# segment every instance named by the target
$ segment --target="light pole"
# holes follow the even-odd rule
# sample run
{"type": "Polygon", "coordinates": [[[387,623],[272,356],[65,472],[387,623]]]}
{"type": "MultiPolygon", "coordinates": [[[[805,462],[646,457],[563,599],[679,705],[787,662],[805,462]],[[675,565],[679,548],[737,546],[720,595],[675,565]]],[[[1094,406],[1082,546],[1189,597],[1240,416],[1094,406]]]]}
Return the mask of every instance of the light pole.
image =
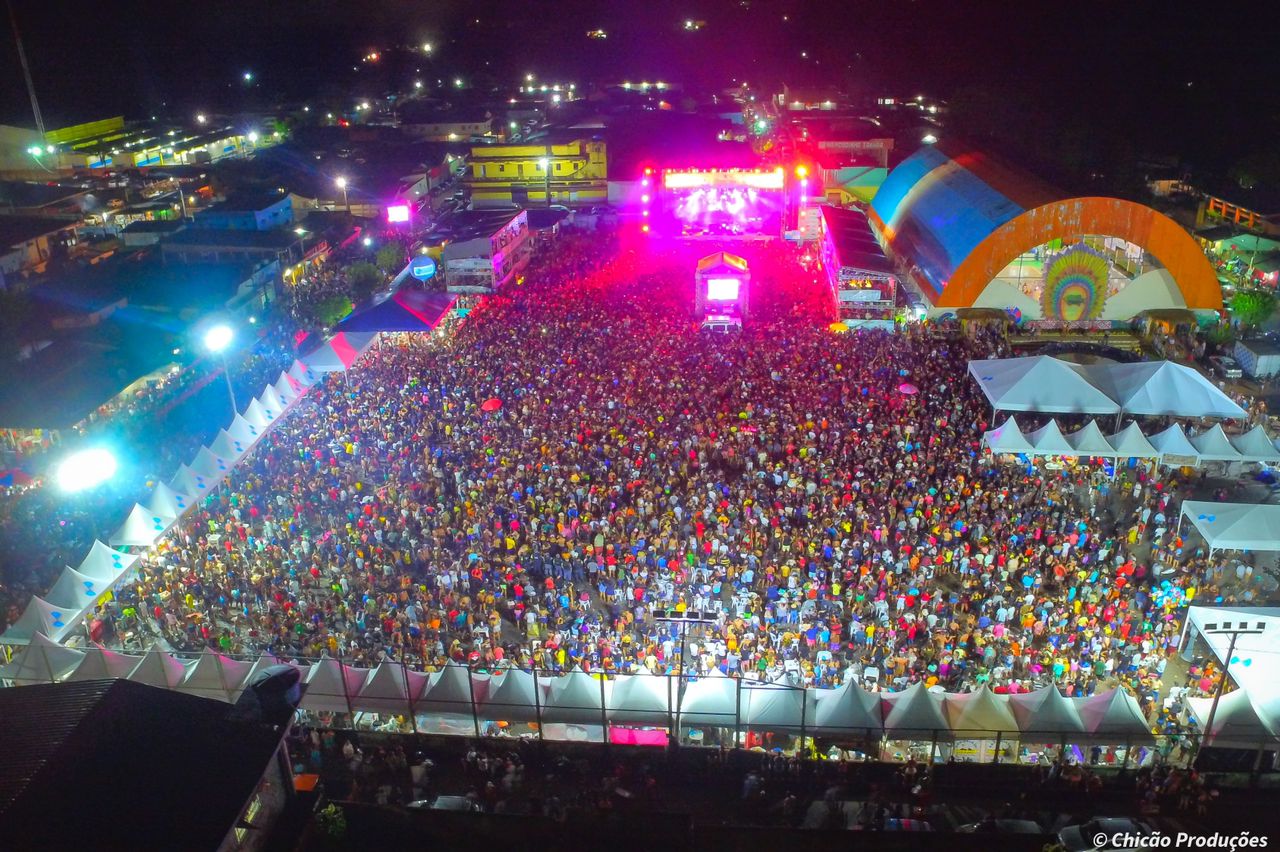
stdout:
{"type": "Polygon", "coordinates": [[[344,208],[349,215],[351,213],[347,191],[348,187],[348,181],[345,176],[341,176],[335,179],[336,186],[342,191],[343,195],[344,208]]]}
{"type": "Polygon", "coordinates": [[[218,324],[208,329],[205,334],[203,340],[205,347],[211,352],[219,356],[222,364],[224,376],[232,408],[232,417],[239,411],[233,386],[231,382],[225,354],[227,349],[234,337],[234,333],[230,326],[223,324],[218,324]]]}
{"type": "Polygon", "coordinates": [[[551,154],[551,146],[547,145],[547,156],[540,158],[538,162],[544,173],[545,185],[545,203],[547,207],[551,207],[551,172],[553,161],[551,154]]]}
{"type": "Polygon", "coordinates": [[[674,729],[672,734],[678,744],[680,736],[680,711],[685,683],[683,678],[685,666],[686,650],[686,629],[691,624],[709,625],[717,623],[718,619],[714,613],[695,610],[680,611],[672,609],[655,611],[655,621],[662,623],[675,624],[679,633],[680,661],[677,670],[677,690],[675,698],[674,729]]]}
{"type": "Polygon", "coordinates": [[[1223,658],[1223,669],[1214,696],[1208,717],[1197,748],[1197,758],[1207,737],[1212,736],[1213,724],[1221,697],[1228,679],[1229,667],[1232,661],[1237,640],[1241,635],[1260,635],[1266,632],[1266,622],[1260,621],[1250,624],[1244,621],[1236,622],[1224,621],[1220,623],[1206,623],[1201,630],[1203,636],[1216,635],[1230,635],[1230,640],[1226,654],[1223,658]]]}

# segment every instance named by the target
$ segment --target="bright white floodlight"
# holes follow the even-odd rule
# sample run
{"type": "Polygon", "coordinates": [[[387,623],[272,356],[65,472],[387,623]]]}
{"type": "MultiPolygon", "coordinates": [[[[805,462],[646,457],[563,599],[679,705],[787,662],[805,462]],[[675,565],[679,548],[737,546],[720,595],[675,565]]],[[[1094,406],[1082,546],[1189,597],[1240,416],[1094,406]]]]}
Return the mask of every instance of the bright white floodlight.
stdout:
{"type": "Polygon", "coordinates": [[[205,334],[203,340],[205,347],[210,351],[214,353],[220,353],[226,349],[232,341],[234,334],[232,329],[228,325],[220,324],[209,329],[205,334]]]}
{"type": "Polygon", "coordinates": [[[77,492],[86,490],[101,484],[114,476],[118,467],[117,460],[111,452],[101,448],[94,448],[76,452],[66,458],[58,467],[56,473],[56,481],[62,490],[68,492],[77,492]]]}

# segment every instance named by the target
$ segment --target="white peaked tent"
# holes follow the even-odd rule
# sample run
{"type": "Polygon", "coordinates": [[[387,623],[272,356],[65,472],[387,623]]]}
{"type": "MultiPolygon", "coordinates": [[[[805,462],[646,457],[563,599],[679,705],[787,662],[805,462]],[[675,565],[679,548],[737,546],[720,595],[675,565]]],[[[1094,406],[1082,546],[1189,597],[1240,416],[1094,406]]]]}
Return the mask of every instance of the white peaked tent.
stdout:
{"type": "Polygon", "coordinates": [[[241,416],[242,416],[247,423],[251,425],[261,433],[265,431],[276,418],[269,416],[266,407],[256,398],[251,400],[241,416]]]}
{"type": "Polygon", "coordinates": [[[609,699],[608,717],[611,724],[666,727],[670,725],[673,711],[671,691],[675,684],[670,685],[667,678],[657,677],[645,671],[637,674],[620,675],[614,680],[609,699]]]}
{"type": "Polygon", "coordinates": [[[1056,420],[1052,419],[1039,429],[1026,435],[1027,440],[1032,444],[1033,452],[1038,455],[1067,456],[1077,456],[1075,449],[1063,434],[1056,420]]]}
{"type": "Polygon", "coordinates": [[[64,647],[37,633],[28,645],[18,651],[10,663],[0,668],[0,680],[8,681],[15,686],[56,682],[68,676],[82,661],[85,655],[82,651],[64,647]]]}
{"type": "Polygon", "coordinates": [[[549,679],[551,683],[542,712],[544,722],[584,725],[603,725],[605,719],[603,708],[607,706],[609,682],[600,680],[584,672],[575,666],[567,675],[549,679]]]}
{"type": "Polygon", "coordinates": [[[1119,403],[1126,414],[1196,417],[1244,418],[1247,413],[1201,373],[1193,368],[1166,361],[1125,364],[1101,364],[1086,368],[1093,382],[1119,403]]]}
{"type": "Polygon", "coordinates": [[[190,467],[197,474],[219,481],[229,475],[234,465],[231,461],[217,455],[207,447],[202,447],[193,460],[190,467]]]}
{"type": "Polygon", "coordinates": [[[1016,721],[1008,705],[1008,697],[995,695],[984,685],[981,689],[967,693],[945,693],[943,702],[945,714],[953,733],[960,736],[993,739],[998,734],[1004,737],[1016,736],[1019,729],[1016,721]]]}
{"type": "Polygon", "coordinates": [[[882,729],[881,704],[878,696],[863,689],[851,679],[838,688],[830,690],[816,690],[815,706],[812,723],[806,723],[807,729],[816,734],[879,735],[882,729]]]}
{"type": "Polygon", "coordinates": [[[33,596],[19,618],[0,635],[0,644],[23,645],[29,644],[38,635],[42,635],[56,642],[61,642],[79,621],[81,611],[58,607],[40,598],[33,596]]]}
{"type": "Polygon", "coordinates": [[[377,332],[340,332],[334,335],[315,351],[303,356],[300,360],[314,373],[337,372],[348,370],[362,354],[371,347],[377,336],[377,332]]]}
{"type": "Polygon", "coordinates": [[[1280,505],[1264,504],[1223,503],[1187,500],[1181,505],[1180,527],[1182,518],[1189,519],[1208,544],[1211,552],[1219,550],[1280,551],[1280,505]]]}
{"type": "Polygon", "coordinates": [[[968,369],[995,410],[1098,414],[1115,414],[1119,409],[1119,405],[1091,383],[1082,366],[1048,356],[1034,356],[1021,358],[977,360],[969,362],[968,369]]]}
{"type": "Polygon", "coordinates": [[[270,421],[278,419],[285,411],[289,404],[281,395],[274,385],[268,384],[256,400],[262,410],[262,414],[270,421]]]}
{"type": "Polygon", "coordinates": [[[1144,744],[1153,742],[1154,738],[1135,698],[1122,688],[1116,687],[1089,697],[1073,699],[1085,728],[1086,733],[1085,740],[1091,743],[1114,744],[1144,744]]]}
{"type": "Polygon", "coordinates": [[[128,676],[128,680],[166,689],[176,689],[186,678],[188,672],[186,666],[171,654],[164,651],[157,643],[142,658],[128,676]]]}
{"type": "Polygon", "coordinates": [[[321,378],[320,373],[312,369],[301,360],[295,360],[289,369],[287,375],[295,384],[304,388],[309,388],[315,385],[321,378]]]}
{"type": "Polygon", "coordinates": [[[761,686],[743,687],[742,694],[743,715],[746,726],[754,729],[797,734],[804,732],[815,716],[814,697],[810,690],[781,686],[761,686]]]}
{"type": "Polygon", "coordinates": [[[1266,709],[1265,718],[1277,725],[1276,730],[1280,734],[1280,701],[1276,700],[1276,690],[1280,680],[1280,607],[1215,607],[1194,605],[1188,608],[1183,634],[1194,632],[1200,636],[1220,662],[1225,661],[1232,637],[1220,631],[1225,629],[1246,628],[1256,632],[1239,634],[1228,671],[1230,676],[1241,688],[1249,691],[1257,707],[1266,709]]]}
{"type": "Polygon", "coordinates": [[[95,541],[86,557],[76,569],[80,573],[95,579],[114,583],[138,560],[138,555],[124,553],[114,549],[99,541],[95,541]]]}
{"type": "Polygon", "coordinates": [[[150,547],[175,523],[176,519],[153,514],[140,504],[135,504],[125,521],[109,538],[109,543],[114,546],[129,546],[150,547]]]}
{"type": "Polygon", "coordinates": [[[928,691],[922,683],[916,683],[904,691],[881,694],[885,733],[889,739],[930,740],[936,737],[938,741],[951,741],[953,737],[942,710],[943,700],[941,696],[928,691]]]}
{"type": "Polygon", "coordinates": [[[307,387],[295,379],[286,372],[282,372],[272,388],[285,407],[293,404],[304,395],[307,387]]]}
{"type": "Polygon", "coordinates": [[[427,675],[417,672],[409,671],[397,662],[383,662],[369,672],[366,681],[359,694],[351,699],[354,710],[389,715],[411,715],[411,702],[418,698],[426,687],[427,675]]]}
{"type": "Polygon", "coordinates": [[[57,607],[73,611],[82,611],[91,608],[99,597],[111,588],[112,583],[108,581],[101,581],[83,574],[67,566],[63,571],[58,580],[45,596],[45,600],[57,607]]]}
{"type": "Polygon", "coordinates": [[[1160,456],[1160,451],[1154,447],[1136,423],[1131,422],[1120,432],[1107,436],[1107,441],[1114,447],[1114,455],[1119,458],[1156,458],[1160,456]]]}
{"type": "Polygon", "coordinates": [[[212,453],[217,457],[229,460],[234,464],[248,451],[248,445],[235,439],[224,429],[220,429],[209,447],[212,453]]]}
{"type": "Polygon", "coordinates": [[[537,720],[537,705],[541,698],[535,691],[534,675],[513,667],[505,666],[496,670],[490,678],[488,692],[479,708],[480,719],[493,721],[532,722],[537,720]]]}
{"type": "Polygon", "coordinates": [[[86,649],[84,656],[79,665],[66,677],[66,681],[77,681],[127,678],[137,667],[144,657],[109,651],[95,644],[86,649]]]}
{"type": "Polygon", "coordinates": [[[1240,689],[1223,695],[1213,716],[1213,731],[1205,731],[1212,708],[1213,701],[1211,697],[1188,699],[1189,708],[1206,737],[1205,745],[1232,748],[1256,748],[1264,742],[1275,742],[1276,732],[1262,717],[1254,705],[1247,691],[1240,689]]]}
{"type": "Polygon", "coordinates": [[[256,425],[241,414],[237,414],[227,429],[228,434],[235,440],[240,442],[245,448],[246,451],[263,436],[263,429],[256,425]]]}
{"type": "Polygon", "coordinates": [[[1198,450],[1190,441],[1180,425],[1175,424],[1164,431],[1150,437],[1150,443],[1158,452],[1161,457],[1171,455],[1198,458],[1199,454],[1198,450]]]}
{"type": "Polygon", "coordinates": [[[186,677],[176,689],[180,692],[231,703],[237,689],[241,686],[252,667],[252,663],[237,661],[213,652],[203,653],[188,669],[186,677]]]}
{"type": "Polygon", "coordinates": [[[352,703],[363,687],[368,675],[368,669],[348,667],[326,654],[318,661],[312,664],[303,678],[306,688],[300,705],[302,709],[315,712],[335,712],[348,713],[352,711],[352,703]]]}
{"type": "Polygon", "coordinates": [[[1201,459],[1205,461],[1242,461],[1243,457],[1230,441],[1220,424],[1215,424],[1208,429],[1191,437],[1190,442],[1195,448],[1201,459]]]}
{"type": "Polygon", "coordinates": [[[1034,448],[1028,439],[1022,433],[1017,423],[1016,418],[1011,416],[1001,425],[984,433],[984,440],[990,449],[996,453],[1025,454],[1034,452],[1034,448]]]}
{"type": "Polygon", "coordinates": [[[1083,428],[1066,436],[1067,441],[1074,451],[1074,455],[1090,457],[1116,457],[1118,453],[1103,433],[1096,420],[1090,420],[1083,428]]]}
{"type": "Polygon", "coordinates": [[[1076,738],[1085,732],[1084,724],[1074,702],[1062,694],[1056,686],[1050,685],[1032,692],[1010,695],[1008,704],[1022,734],[1042,735],[1049,741],[1054,742],[1076,738]]]}
{"type": "Polygon", "coordinates": [[[196,504],[196,499],[190,495],[176,490],[159,481],[155,486],[145,505],[146,509],[156,515],[175,518],[179,518],[196,504]]]}
{"type": "Polygon", "coordinates": [[[474,691],[477,704],[481,697],[480,683],[472,683],[470,669],[466,666],[450,662],[440,670],[429,675],[427,685],[420,699],[415,702],[415,714],[423,715],[465,716],[469,719],[473,713],[472,697],[474,691]]]}
{"type": "MultiPolygon", "coordinates": [[[[738,681],[725,675],[716,668],[709,675],[688,683],[680,707],[680,725],[687,727],[735,727],[738,714],[738,681]]],[[[745,703],[741,709],[745,717],[745,703]]]]}
{"type": "Polygon", "coordinates": [[[1262,426],[1258,425],[1244,434],[1230,437],[1231,443],[1246,461],[1257,462],[1280,463],[1280,453],[1262,426]]]}
{"type": "Polygon", "coordinates": [[[183,463],[169,484],[171,488],[179,492],[190,494],[198,499],[202,499],[215,491],[221,477],[207,476],[194,470],[183,463]]]}

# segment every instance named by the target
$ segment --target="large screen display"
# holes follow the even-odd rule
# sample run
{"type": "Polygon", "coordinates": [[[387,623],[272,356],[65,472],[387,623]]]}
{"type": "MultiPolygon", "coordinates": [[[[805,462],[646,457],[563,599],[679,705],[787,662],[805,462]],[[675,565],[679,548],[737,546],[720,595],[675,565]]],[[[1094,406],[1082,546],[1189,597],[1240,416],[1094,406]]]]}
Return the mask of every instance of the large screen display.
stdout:
{"type": "Polygon", "coordinates": [[[707,279],[707,301],[736,301],[739,295],[740,281],[734,278],[707,279]]]}
{"type": "Polygon", "coordinates": [[[761,171],[751,170],[696,170],[692,171],[665,171],[662,177],[662,190],[657,221],[664,231],[681,236],[780,236],[784,203],[784,183],[782,170],[761,171]]]}

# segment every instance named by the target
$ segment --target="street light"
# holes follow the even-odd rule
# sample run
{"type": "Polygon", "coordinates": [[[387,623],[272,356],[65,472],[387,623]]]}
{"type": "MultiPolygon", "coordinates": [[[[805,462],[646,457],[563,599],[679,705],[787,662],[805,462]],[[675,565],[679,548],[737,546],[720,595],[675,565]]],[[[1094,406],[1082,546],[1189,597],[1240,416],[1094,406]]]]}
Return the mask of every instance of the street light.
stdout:
{"type": "Polygon", "coordinates": [[[460,78],[455,78],[454,83],[455,87],[462,88],[464,84],[463,80],[460,78]]]}
{"type": "Polygon", "coordinates": [[[422,46],[422,51],[425,53],[431,53],[433,50],[433,45],[430,43],[424,43],[422,46]]]}
{"type": "Polygon", "coordinates": [[[350,207],[347,193],[348,181],[345,176],[341,176],[335,179],[336,186],[342,191],[345,211],[349,214],[350,212],[350,207]]]}
{"type": "Polygon", "coordinates": [[[225,324],[219,324],[213,326],[206,331],[203,338],[203,342],[206,349],[219,356],[222,364],[224,377],[232,407],[232,416],[239,410],[233,386],[231,382],[225,353],[234,338],[234,332],[231,327],[225,324]]]}
{"type": "Polygon", "coordinates": [[[922,143],[927,144],[934,144],[939,140],[933,133],[928,133],[921,139],[922,143]]]}
{"type": "Polygon", "coordinates": [[[253,79],[253,74],[249,71],[245,71],[242,76],[245,82],[251,82],[253,79]]]}
{"type": "Polygon", "coordinates": [[[91,448],[71,454],[58,466],[55,476],[58,485],[64,492],[73,493],[96,487],[114,476],[118,468],[117,460],[111,452],[102,448],[91,448]]]}
{"type": "Polygon", "coordinates": [[[247,135],[248,141],[252,144],[256,144],[259,138],[259,134],[255,131],[250,131],[247,135]]]}
{"type": "Polygon", "coordinates": [[[201,113],[196,114],[196,120],[198,124],[205,124],[207,120],[206,114],[201,113]]]}
{"type": "MultiPolygon", "coordinates": [[[[551,158],[548,156],[539,158],[538,162],[544,173],[545,183],[546,207],[551,207],[551,158]]],[[[548,154],[550,154],[550,148],[548,145],[548,154]]]]}
{"type": "Polygon", "coordinates": [[[423,86],[423,82],[420,80],[416,80],[414,84],[415,89],[421,89],[423,86]]]}

